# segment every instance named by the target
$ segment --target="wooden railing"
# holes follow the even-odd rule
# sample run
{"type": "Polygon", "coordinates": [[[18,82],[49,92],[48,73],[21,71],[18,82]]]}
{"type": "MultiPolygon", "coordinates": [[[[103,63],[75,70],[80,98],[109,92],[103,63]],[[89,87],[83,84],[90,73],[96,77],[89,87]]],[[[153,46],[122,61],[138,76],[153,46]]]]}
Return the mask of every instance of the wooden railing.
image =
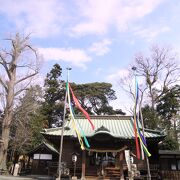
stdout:
{"type": "Polygon", "coordinates": [[[180,180],[180,171],[160,171],[160,175],[163,180],[180,180]]]}
{"type": "MultiPolygon", "coordinates": [[[[145,164],[137,164],[137,169],[140,170],[147,170],[147,165],[145,164]]],[[[159,164],[150,164],[150,170],[159,170],[159,164]]]]}

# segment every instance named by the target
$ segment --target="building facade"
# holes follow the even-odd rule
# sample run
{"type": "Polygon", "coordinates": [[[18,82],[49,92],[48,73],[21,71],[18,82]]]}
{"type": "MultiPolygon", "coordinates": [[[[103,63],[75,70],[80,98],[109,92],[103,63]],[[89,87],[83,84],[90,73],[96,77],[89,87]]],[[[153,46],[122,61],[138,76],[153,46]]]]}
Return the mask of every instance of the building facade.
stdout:
{"type": "MultiPolygon", "coordinates": [[[[131,116],[91,116],[91,120],[95,126],[95,130],[93,131],[87,119],[82,116],[76,116],[75,120],[78,125],[84,132],[84,134],[88,140],[90,147],[85,147],[85,151],[81,149],[74,127],[72,120],[68,120],[66,121],[63,135],[64,139],[63,144],[62,161],[66,166],[69,170],[69,176],[75,175],[84,179],[88,177],[93,179],[101,177],[102,178],[124,178],[128,176],[128,172],[127,157],[125,157],[125,151],[129,150],[129,154],[130,162],[132,166],[132,172],[134,168],[134,176],[139,176],[139,174],[146,176],[147,172],[147,165],[146,160],[136,159],[136,151],[134,134],[133,121],[131,116]],[[74,168],[74,163],[72,160],[72,154],[77,154],[76,170],[74,168]]],[[[150,167],[152,171],[152,176],[156,176],[157,174],[156,170],[158,170],[158,143],[164,139],[165,135],[158,131],[148,129],[144,129],[144,134],[146,138],[147,144],[149,150],[152,155],[149,159],[150,167]]],[[[54,147],[58,151],[60,144],[60,139],[62,131],[61,127],[57,128],[45,129],[42,133],[46,140],[52,143],[54,147]]],[[[58,162],[58,159],[54,160],[54,161],[58,162]]],[[[139,129],[142,131],[142,128],[139,129]]]]}

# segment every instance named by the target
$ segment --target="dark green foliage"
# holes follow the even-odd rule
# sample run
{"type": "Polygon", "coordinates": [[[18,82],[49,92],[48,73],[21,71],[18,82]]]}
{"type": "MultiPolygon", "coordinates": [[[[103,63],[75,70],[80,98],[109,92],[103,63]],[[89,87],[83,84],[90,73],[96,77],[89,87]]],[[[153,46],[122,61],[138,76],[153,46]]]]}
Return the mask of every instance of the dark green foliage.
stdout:
{"type": "Polygon", "coordinates": [[[157,104],[157,110],[159,114],[159,116],[160,114],[165,121],[170,121],[173,116],[175,116],[180,109],[180,86],[178,85],[175,86],[168,91],[167,93],[162,96],[157,104]]]}
{"type": "Polygon", "coordinates": [[[50,72],[51,73],[48,73],[46,77],[44,86],[45,88],[45,93],[44,97],[45,101],[43,104],[43,111],[44,117],[45,115],[48,120],[49,124],[49,127],[61,120],[62,120],[63,114],[64,101],[65,93],[65,85],[64,81],[58,79],[61,77],[62,72],[62,68],[57,64],[55,64],[50,72]]]}
{"type": "Polygon", "coordinates": [[[174,139],[168,136],[167,136],[163,142],[159,145],[159,149],[164,150],[179,150],[179,146],[178,142],[174,139]]]}
{"type": "Polygon", "coordinates": [[[172,150],[176,150],[179,148],[178,139],[178,129],[177,124],[178,119],[177,116],[179,112],[180,108],[180,86],[176,85],[170,89],[166,89],[166,93],[163,94],[156,104],[156,109],[151,108],[147,104],[146,106],[142,108],[143,115],[146,127],[154,129],[156,129],[160,128],[164,130],[167,135],[164,141],[160,144],[160,149],[172,150]]]}
{"type": "Polygon", "coordinates": [[[109,105],[109,101],[114,100],[116,99],[115,92],[112,88],[112,85],[109,83],[102,82],[104,83],[94,82],[96,83],[78,84],[72,84],[72,88],[75,94],[83,108],[90,114],[103,115],[123,114],[125,114],[120,110],[113,110],[112,106],[109,105]]]}
{"type": "Polygon", "coordinates": [[[142,109],[144,120],[148,128],[153,128],[151,129],[157,128],[159,127],[168,129],[169,130],[172,126],[172,121],[171,123],[172,118],[176,116],[180,109],[180,87],[178,84],[170,89],[160,98],[156,104],[156,109],[151,108],[149,105],[145,105],[142,109]]]}
{"type": "MultiPolygon", "coordinates": [[[[112,85],[109,83],[104,83],[94,82],[96,83],[78,84],[72,83],[71,85],[74,92],[83,108],[90,114],[94,114],[99,115],[107,114],[111,115],[116,114],[126,114],[121,110],[113,110],[112,106],[109,105],[109,101],[114,100],[116,99],[115,92],[112,88],[112,85]]],[[[43,113],[46,117],[47,118],[49,123],[49,127],[52,127],[53,124],[57,124],[54,126],[62,125],[56,123],[61,122],[62,122],[63,116],[64,105],[65,89],[65,82],[62,80],[58,80],[61,76],[62,72],[60,65],[56,64],[55,64],[52,69],[47,75],[45,81],[45,93],[44,97],[45,101],[43,104],[43,113]]],[[[75,109],[76,114],[77,113],[81,113],[80,112],[75,109]]]]}
{"type": "Polygon", "coordinates": [[[62,72],[62,68],[59,66],[61,65],[55,64],[49,74],[48,72],[45,80],[44,88],[45,86],[45,96],[44,94],[45,100],[49,103],[53,103],[57,100],[58,100],[60,96],[59,95],[60,82],[62,82],[57,78],[61,77],[62,72]]]}
{"type": "Polygon", "coordinates": [[[156,111],[148,105],[145,105],[142,109],[142,111],[144,122],[146,128],[153,129],[157,129],[160,125],[160,121],[157,111],[156,111]]]}
{"type": "Polygon", "coordinates": [[[180,87],[178,84],[170,89],[162,96],[157,104],[157,111],[162,120],[162,127],[164,127],[166,129],[167,133],[168,142],[172,142],[170,141],[172,140],[176,142],[178,141],[178,132],[179,130],[177,124],[178,126],[178,120],[177,115],[179,114],[180,108],[180,87]]]}
{"type": "Polygon", "coordinates": [[[39,132],[41,132],[43,128],[48,128],[48,122],[43,114],[42,115],[41,108],[39,108],[36,113],[37,114],[33,114],[32,119],[31,117],[30,127],[32,130],[31,145],[31,149],[32,149],[41,143],[44,138],[43,137],[41,133],[39,132]]]}
{"type": "MultiPolygon", "coordinates": [[[[116,99],[115,92],[112,88],[112,85],[109,83],[104,83],[94,82],[96,83],[78,84],[72,83],[71,85],[74,92],[83,108],[90,114],[95,114],[99,115],[106,114],[126,114],[121,110],[113,110],[113,108],[109,105],[109,101],[114,100],[116,99]]],[[[52,69],[47,75],[45,81],[45,93],[44,97],[45,101],[43,104],[43,113],[46,117],[47,118],[49,123],[49,127],[52,127],[53,124],[57,124],[54,126],[62,125],[56,123],[61,122],[62,122],[63,116],[64,105],[65,89],[65,81],[59,80],[60,76],[61,78],[62,70],[60,66],[61,65],[55,64],[52,69]]],[[[80,112],[75,109],[76,114],[77,113],[81,113],[80,112]]]]}

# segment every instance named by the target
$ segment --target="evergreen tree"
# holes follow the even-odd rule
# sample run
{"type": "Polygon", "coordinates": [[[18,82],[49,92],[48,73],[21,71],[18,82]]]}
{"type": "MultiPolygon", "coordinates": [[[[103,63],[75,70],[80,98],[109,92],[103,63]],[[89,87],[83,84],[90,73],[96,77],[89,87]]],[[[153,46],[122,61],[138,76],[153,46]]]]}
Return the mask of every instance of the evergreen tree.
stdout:
{"type": "Polygon", "coordinates": [[[74,93],[75,93],[82,106],[88,113],[98,115],[108,115],[119,114],[123,115],[125,114],[121,109],[117,110],[114,110],[112,106],[110,106],[109,102],[116,99],[115,92],[112,88],[112,84],[103,82],[94,82],[96,83],[78,84],[72,84],[72,88],[74,89],[74,93]]]}
{"type": "Polygon", "coordinates": [[[180,87],[179,85],[175,85],[177,86],[172,87],[168,92],[161,97],[157,104],[157,110],[160,116],[164,119],[165,123],[165,124],[173,118],[180,110],[180,87]]]}
{"type": "Polygon", "coordinates": [[[178,149],[178,139],[179,127],[178,129],[179,120],[178,116],[180,111],[180,86],[178,85],[177,85],[173,87],[165,94],[164,94],[157,104],[157,111],[162,120],[162,124],[164,128],[165,128],[167,133],[167,137],[164,143],[164,145],[169,146],[171,146],[167,143],[174,144],[176,145],[171,147],[175,147],[173,148],[178,149]]]}
{"type": "Polygon", "coordinates": [[[58,126],[59,126],[62,121],[63,114],[63,110],[65,94],[65,85],[64,81],[59,79],[60,78],[62,73],[62,69],[59,64],[55,64],[51,70],[47,75],[45,81],[44,88],[45,86],[45,93],[44,97],[45,101],[43,104],[43,113],[46,117],[48,120],[49,127],[52,127],[55,123],[57,127],[58,126]]]}
{"type": "MultiPolygon", "coordinates": [[[[120,114],[124,115],[125,113],[120,109],[114,110],[112,106],[109,105],[109,102],[116,99],[115,92],[112,88],[112,86],[110,83],[98,82],[94,82],[96,83],[79,84],[71,83],[71,86],[80,103],[85,110],[90,114],[101,115],[109,114],[110,115],[116,114],[120,114]]],[[[65,93],[65,81],[58,79],[60,78],[62,74],[62,70],[60,66],[61,65],[55,64],[52,69],[47,75],[45,81],[45,93],[44,97],[45,101],[43,104],[43,113],[46,117],[47,118],[49,123],[49,127],[60,126],[63,118],[64,103],[65,93]]],[[[75,109],[76,114],[77,113],[81,113],[80,112],[75,109]]]]}
{"type": "Polygon", "coordinates": [[[153,129],[157,129],[162,127],[161,124],[161,120],[157,112],[158,111],[156,111],[151,107],[149,105],[145,105],[142,109],[142,111],[144,122],[146,128],[153,129]]]}

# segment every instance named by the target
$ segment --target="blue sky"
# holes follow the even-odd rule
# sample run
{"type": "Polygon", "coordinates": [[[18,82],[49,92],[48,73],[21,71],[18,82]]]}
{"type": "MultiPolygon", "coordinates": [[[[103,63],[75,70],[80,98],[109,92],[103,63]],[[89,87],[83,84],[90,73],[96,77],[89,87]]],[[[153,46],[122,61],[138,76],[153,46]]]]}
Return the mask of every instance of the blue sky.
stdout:
{"type": "Polygon", "coordinates": [[[1,1],[0,12],[0,35],[1,39],[9,36],[17,32],[26,33],[32,33],[31,38],[33,46],[37,48],[43,57],[42,67],[38,78],[42,79],[48,71],[52,68],[53,64],[58,63],[62,66],[64,75],[66,72],[66,67],[73,67],[70,76],[70,80],[79,83],[102,81],[110,82],[113,84],[118,96],[118,100],[115,106],[125,110],[130,106],[129,102],[117,83],[117,79],[124,75],[127,69],[133,62],[134,55],[139,51],[146,52],[152,44],[167,45],[172,46],[178,53],[180,50],[180,0],[88,0],[7,0],[1,1]]]}

